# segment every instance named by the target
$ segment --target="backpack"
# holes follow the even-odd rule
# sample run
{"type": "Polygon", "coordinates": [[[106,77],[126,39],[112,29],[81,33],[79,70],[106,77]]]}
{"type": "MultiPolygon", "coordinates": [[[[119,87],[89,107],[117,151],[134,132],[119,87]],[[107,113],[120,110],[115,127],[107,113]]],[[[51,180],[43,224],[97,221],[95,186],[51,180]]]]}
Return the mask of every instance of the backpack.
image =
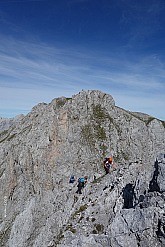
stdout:
{"type": "Polygon", "coordinates": [[[84,183],[85,181],[85,179],[83,178],[79,178],[79,182],[81,183],[84,183]]]}
{"type": "Polygon", "coordinates": [[[109,162],[107,162],[106,161],[105,166],[108,170],[110,167],[110,166],[109,162]]]}
{"type": "Polygon", "coordinates": [[[70,178],[70,182],[69,180],[70,183],[74,183],[75,180],[73,174],[70,178]]]}

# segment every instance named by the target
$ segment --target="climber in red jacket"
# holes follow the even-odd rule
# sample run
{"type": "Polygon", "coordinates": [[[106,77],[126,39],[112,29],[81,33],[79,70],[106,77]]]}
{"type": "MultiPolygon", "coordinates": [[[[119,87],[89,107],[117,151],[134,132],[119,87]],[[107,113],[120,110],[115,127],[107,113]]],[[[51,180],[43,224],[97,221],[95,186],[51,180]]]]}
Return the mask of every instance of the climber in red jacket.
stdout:
{"type": "Polygon", "coordinates": [[[116,170],[116,168],[114,164],[113,165],[113,161],[112,157],[108,158],[105,158],[104,161],[104,168],[106,172],[107,175],[110,171],[110,170],[111,165],[113,169],[116,170]]]}

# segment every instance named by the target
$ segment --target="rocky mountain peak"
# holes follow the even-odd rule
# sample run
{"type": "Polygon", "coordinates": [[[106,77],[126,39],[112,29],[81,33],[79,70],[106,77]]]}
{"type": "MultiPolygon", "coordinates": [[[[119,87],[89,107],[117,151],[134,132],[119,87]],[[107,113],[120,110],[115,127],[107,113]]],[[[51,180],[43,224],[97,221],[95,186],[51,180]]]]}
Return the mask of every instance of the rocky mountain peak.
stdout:
{"type": "Polygon", "coordinates": [[[0,134],[0,156],[1,160],[0,171],[0,240],[1,246],[10,247],[48,247],[52,246],[62,247],[66,246],[99,247],[128,247],[165,246],[164,200],[165,196],[165,129],[164,122],[146,114],[130,112],[116,106],[112,96],[95,90],[82,91],[71,98],[61,97],[54,99],[49,104],[41,103],[32,108],[31,112],[6,128],[2,128],[0,134]],[[78,178],[88,176],[87,182],[80,195],[76,193],[78,178]],[[110,172],[106,174],[103,160],[111,154],[116,170],[110,165],[110,172]],[[69,183],[70,175],[74,175],[75,180],[73,184],[69,183]]]}

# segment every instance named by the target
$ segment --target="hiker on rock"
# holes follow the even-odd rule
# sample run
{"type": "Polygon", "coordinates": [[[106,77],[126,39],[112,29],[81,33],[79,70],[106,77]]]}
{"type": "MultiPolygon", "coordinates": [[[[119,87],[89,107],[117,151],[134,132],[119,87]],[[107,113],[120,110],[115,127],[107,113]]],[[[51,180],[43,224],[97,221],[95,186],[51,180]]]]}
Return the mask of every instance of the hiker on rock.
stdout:
{"type": "Polygon", "coordinates": [[[74,183],[75,181],[74,175],[73,174],[70,178],[69,183],[74,183]]]}
{"type": "Polygon", "coordinates": [[[112,156],[111,158],[110,156],[109,161],[110,167],[111,165],[113,169],[116,170],[116,168],[113,162],[112,156]]]}
{"type": "Polygon", "coordinates": [[[79,178],[78,181],[78,186],[77,184],[78,189],[77,189],[76,193],[81,194],[82,194],[82,191],[81,191],[83,187],[84,189],[85,185],[87,182],[88,177],[86,175],[85,177],[79,178]]]}
{"type": "Polygon", "coordinates": [[[76,193],[81,194],[82,194],[82,191],[81,191],[83,187],[82,183],[79,182],[77,186],[78,188],[76,192],[76,193]]]}
{"type": "Polygon", "coordinates": [[[113,165],[113,161],[112,157],[108,158],[105,158],[104,161],[104,168],[106,172],[107,175],[110,171],[110,170],[111,165],[113,169],[116,170],[116,168],[114,164],[113,165]]]}

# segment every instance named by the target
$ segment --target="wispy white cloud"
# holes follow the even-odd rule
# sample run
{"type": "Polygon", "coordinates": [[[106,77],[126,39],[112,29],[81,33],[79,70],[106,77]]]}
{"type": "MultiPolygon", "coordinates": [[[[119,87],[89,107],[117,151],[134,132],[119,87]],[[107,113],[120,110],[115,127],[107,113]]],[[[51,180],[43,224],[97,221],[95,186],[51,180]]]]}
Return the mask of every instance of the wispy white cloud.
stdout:
{"type": "Polygon", "coordinates": [[[141,112],[146,113],[154,117],[156,117],[159,119],[163,120],[165,119],[164,112],[165,106],[164,95],[152,94],[153,95],[148,94],[144,94],[139,92],[129,92],[126,95],[121,92],[112,91],[113,95],[116,100],[116,105],[117,105],[127,110],[134,112],[141,112]]]}
{"type": "Polygon", "coordinates": [[[13,108],[22,113],[29,111],[36,104],[40,102],[50,102],[54,97],[64,96],[69,97],[83,89],[96,89],[104,91],[113,95],[121,107],[129,109],[133,111],[143,111],[147,110],[150,114],[159,117],[164,117],[161,112],[165,105],[165,101],[163,97],[165,90],[164,80],[165,76],[164,63],[159,57],[155,55],[147,57],[140,57],[135,60],[121,58],[120,54],[111,54],[111,56],[100,56],[100,54],[94,54],[89,51],[81,51],[68,48],[51,47],[44,44],[23,42],[14,40],[5,39],[5,37],[1,37],[0,46],[0,116],[8,114],[15,115],[15,110],[12,114],[13,108]]]}

